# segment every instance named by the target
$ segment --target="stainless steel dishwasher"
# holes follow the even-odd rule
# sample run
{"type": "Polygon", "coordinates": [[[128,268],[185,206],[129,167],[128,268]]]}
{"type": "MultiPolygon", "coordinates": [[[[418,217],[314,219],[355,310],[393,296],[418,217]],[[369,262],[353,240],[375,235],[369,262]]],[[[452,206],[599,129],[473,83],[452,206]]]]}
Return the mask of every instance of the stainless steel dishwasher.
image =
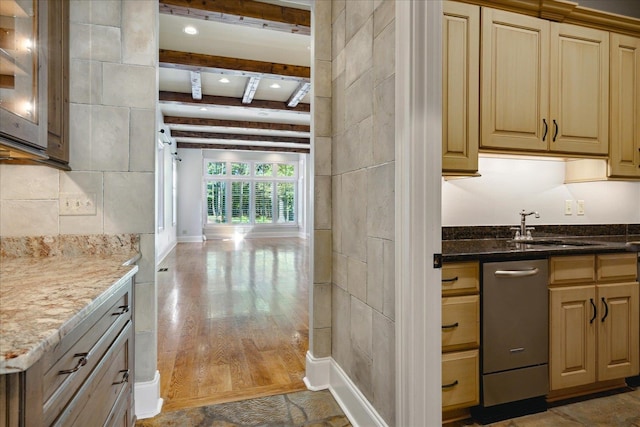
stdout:
{"type": "Polygon", "coordinates": [[[481,373],[482,395],[480,412],[486,415],[484,421],[498,420],[520,414],[538,412],[547,408],[543,398],[548,392],[548,259],[530,260],[483,263],[481,295],[482,303],[481,373]]]}

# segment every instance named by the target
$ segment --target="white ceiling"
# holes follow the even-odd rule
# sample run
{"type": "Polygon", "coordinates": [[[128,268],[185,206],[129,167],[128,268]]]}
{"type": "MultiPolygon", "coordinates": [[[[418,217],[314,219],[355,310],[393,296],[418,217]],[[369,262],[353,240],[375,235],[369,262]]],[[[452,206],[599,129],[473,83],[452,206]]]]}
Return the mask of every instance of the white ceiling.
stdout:
{"type": "MultiPolygon", "coordinates": [[[[303,66],[310,66],[310,36],[256,28],[240,25],[166,14],[160,13],[160,49],[170,50],[303,66]],[[188,25],[196,27],[199,33],[194,36],[187,35],[182,29],[188,25]]],[[[201,110],[201,106],[182,104],[171,102],[160,102],[160,110],[164,116],[172,116],[281,123],[310,125],[310,114],[303,112],[236,107],[208,106],[206,111],[201,110]]],[[[227,97],[242,98],[249,77],[232,75],[223,72],[213,73],[201,71],[202,94],[227,97]],[[225,76],[230,83],[222,83],[218,80],[225,76]]],[[[253,100],[262,100],[286,102],[299,85],[296,81],[264,78],[260,81],[253,100]],[[272,83],[277,83],[281,88],[271,88],[272,83]]],[[[191,93],[190,71],[161,67],[159,71],[159,91],[191,93]]],[[[310,10],[310,0],[265,0],[262,2],[310,10]]],[[[300,102],[308,105],[312,96],[310,91],[300,102]]],[[[201,126],[189,130],[204,131],[201,126]]],[[[260,134],[254,130],[245,133],[260,134]]]]}

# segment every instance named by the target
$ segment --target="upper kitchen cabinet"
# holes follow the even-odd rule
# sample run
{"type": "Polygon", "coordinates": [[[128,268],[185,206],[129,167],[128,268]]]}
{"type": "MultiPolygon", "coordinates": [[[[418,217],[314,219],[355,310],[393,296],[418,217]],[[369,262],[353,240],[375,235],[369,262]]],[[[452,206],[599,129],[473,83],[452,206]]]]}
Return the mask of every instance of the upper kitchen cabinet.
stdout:
{"type": "Polygon", "coordinates": [[[43,68],[42,59],[44,48],[40,42],[46,27],[45,16],[42,12],[43,3],[35,0],[1,0],[0,5],[0,142],[9,149],[23,149],[26,155],[42,156],[46,148],[47,92],[46,68],[43,68]]]}
{"type": "Polygon", "coordinates": [[[610,38],[611,55],[610,70],[610,98],[611,102],[610,113],[610,143],[609,176],[620,177],[640,178],[640,38],[611,33],[610,38]]]}
{"type": "Polygon", "coordinates": [[[30,0],[0,0],[0,161],[15,163],[42,163],[68,170],[68,76],[69,59],[68,54],[69,32],[69,0],[46,1],[30,0]]]}
{"type": "Polygon", "coordinates": [[[548,148],[549,131],[548,106],[549,72],[549,22],[528,16],[482,7],[482,62],[481,85],[482,96],[481,107],[481,148],[527,151],[542,151],[548,148]]]}
{"type": "Polygon", "coordinates": [[[481,148],[490,150],[587,155],[606,155],[608,151],[608,96],[609,32],[567,24],[561,24],[519,14],[487,8],[482,8],[481,148]]]}
{"type": "Polygon", "coordinates": [[[549,147],[552,152],[583,154],[606,155],[608,151],[609,95],[609,32],[567,24],[551,23],[550,74],[550,132],[549,147]]]}
{"type": "Polygon", "coordinates": [[[480,30],[480,6],[444,1],[443,6],[443,100],[442,167],[443,175],[475,175],[478,169],[479,125],[479,68],[480,42],[478,37],[480,30]]]}

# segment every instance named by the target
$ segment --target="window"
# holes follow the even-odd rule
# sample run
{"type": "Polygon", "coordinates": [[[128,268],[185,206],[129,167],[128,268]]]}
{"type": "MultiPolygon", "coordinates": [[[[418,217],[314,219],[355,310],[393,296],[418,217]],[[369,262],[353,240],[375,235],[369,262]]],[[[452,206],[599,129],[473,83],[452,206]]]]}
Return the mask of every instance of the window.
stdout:
{"type": "Polygon", "coordinates": [[[297,164],[292,162],[233,162],[205,159],[205,187],[206,225],[212,226],[227,224],[296,224],[298,220],[297,216],[297,199],[298,177],[297,164]]]}

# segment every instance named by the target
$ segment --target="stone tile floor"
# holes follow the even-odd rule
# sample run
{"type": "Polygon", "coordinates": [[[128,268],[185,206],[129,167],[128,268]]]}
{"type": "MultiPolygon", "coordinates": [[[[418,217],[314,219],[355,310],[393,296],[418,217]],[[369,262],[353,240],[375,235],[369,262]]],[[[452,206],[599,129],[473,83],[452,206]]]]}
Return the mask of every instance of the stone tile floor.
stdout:
{"type": "MultiPolygon", "coordinates": [[[[489,425],[493,427],[622,427],[640,427],[640,387],[629,391],[553,407],[544,412],[511,419],[489,425]]],[[[481,425],[468,420],[453,424],[457,427],[464,426],[468,427],[481,425]]]]}
{"type": "MultiPolygon", "coordinates": [[[[335,427],[345,427],[352,426],[328,390],[315,392],[305,391],[195,408],[163,413],[151,419],[141,420],[135,424],[139,427],[187,427],[191,426],[212,427],[247,427],[251,426],[272,427],[278,426],[335,427]]],[[[545,412],[511,419],[488,425],[495,427],[640,427],[640,388],[630,391],[553,407],[545,412]]],[[[457,427],[481,426],[469,420],[452,424],[457,427]]]]}
{"type": "Polygon", "coordinates": [[[328,390],[323,391],[304,391],[207,406],[162,413],[151,419],[140,420],[136,423],[136,427],[185,427],[189,426],[214,427],[240,427],[259,426],[263,427],[288,426],[325,427],[344,427],[352,426],[328,390]]]}

